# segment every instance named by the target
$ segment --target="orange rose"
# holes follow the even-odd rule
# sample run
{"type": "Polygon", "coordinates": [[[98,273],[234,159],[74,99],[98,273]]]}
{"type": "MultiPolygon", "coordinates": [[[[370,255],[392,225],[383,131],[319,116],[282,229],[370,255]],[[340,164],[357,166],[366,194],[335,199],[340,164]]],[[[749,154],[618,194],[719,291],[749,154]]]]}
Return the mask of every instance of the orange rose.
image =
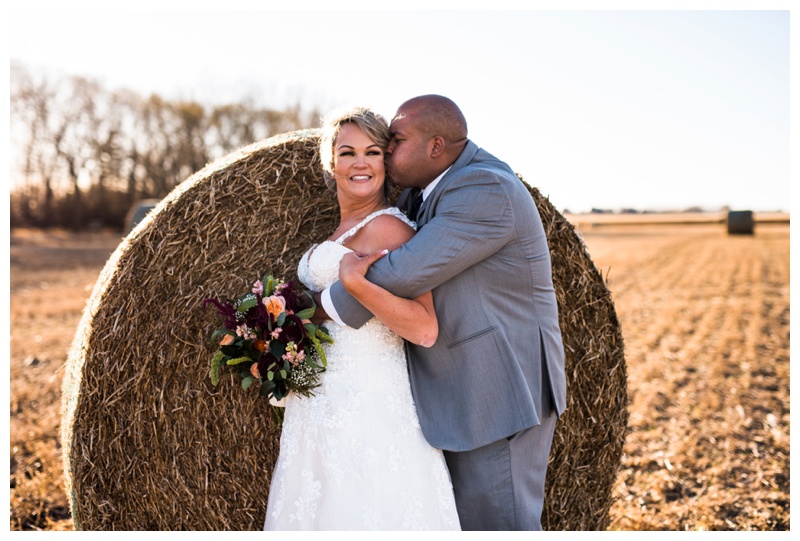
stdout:
{"type": "Polygon", "coordinates": [[[222,339],[220,342],[221,347],[222,346],[231,344],[234,340],[234,338],[232,335],[226,334],[222,339]]]}
{"type": "Polygon", "coordinates": [[[265,341],[260,339],[258,339],[254,341],[253,345],[255,349],[261,352],[265,351],[267,345],[265,341]]]}
{"type": "Polygon", "coordinates": [[[260,376],[258,368],[258,363],[253,363],[251,366],[251,370],[250,370],[253,377],[261,379],[260,378],[260,376]]]}
{"type": "Polygon", "coordinates": [[[284,298],[280,296],[274,295],[262,300],[268,312],[276,318],[285,310],[286,306],[286,302],[284,298]]]}

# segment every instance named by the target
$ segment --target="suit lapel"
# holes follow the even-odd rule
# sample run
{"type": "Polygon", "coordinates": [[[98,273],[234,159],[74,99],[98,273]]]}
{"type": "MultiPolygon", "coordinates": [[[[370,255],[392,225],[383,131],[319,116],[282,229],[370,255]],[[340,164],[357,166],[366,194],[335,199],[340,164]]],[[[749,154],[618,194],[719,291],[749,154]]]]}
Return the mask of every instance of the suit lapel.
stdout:
{"type": "Polygon", "coordinates": [[[455,173],[470,163],[478,152],[479,147],[469,139],[467,145],[457,159],[422,204],[421,212],[418,218],[417,223],[419,227],[425,224],[430,218],[431,208],[435,207],[435,202],[444,187],[455,175],[455,173]]]}

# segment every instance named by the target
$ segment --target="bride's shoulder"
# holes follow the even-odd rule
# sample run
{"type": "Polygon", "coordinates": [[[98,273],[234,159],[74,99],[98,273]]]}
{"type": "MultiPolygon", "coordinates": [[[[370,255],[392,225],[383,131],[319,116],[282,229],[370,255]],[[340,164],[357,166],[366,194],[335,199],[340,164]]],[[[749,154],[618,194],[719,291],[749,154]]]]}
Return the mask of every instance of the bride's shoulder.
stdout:
{"type": "Polygon", "coordinates": [[[401,231],[411,231],[411,235],[416,229],[416,224],[410,220],[396,207],[391,207],[386,209],[372,219],[366,226],[372,225],[375,229],[397,229],[401,231]]]}
{"type": "Polygon", "coordinates": [[[393,249],[406,242],[414,235],[415,231],[414,223],[407,219],[402,213],[394,207],[391,208],[395,210],[387,209],[387,211],[376,216],[365,225],[363,233],[370,245],[374,246],[375,250],[386,248],[393,249]]]}

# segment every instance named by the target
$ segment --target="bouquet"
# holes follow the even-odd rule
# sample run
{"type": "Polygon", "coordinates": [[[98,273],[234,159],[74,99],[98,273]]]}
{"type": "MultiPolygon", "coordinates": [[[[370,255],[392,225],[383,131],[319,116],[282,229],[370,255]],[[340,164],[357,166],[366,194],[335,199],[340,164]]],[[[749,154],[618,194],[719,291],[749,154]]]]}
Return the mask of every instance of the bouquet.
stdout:
{"type": "Polygon", "coordinates": [[[292,281],[287,283],[269,276],[255,282],[250,292],[234,300],[206,299],[202,307],[212,304],[223,319],[223,327],[215,330],[211,336],[212,341],[220,346],[211,359],[210,378],[213,385],[218,385],[222,369],[234,370],[240,376],[242,388],[246,389],[257,383],[260,395],[266,396],[276,403],[292,392],[305,396],[313,394],[312,390],[319,385],[319,374],[324,371],[327,364],[322,342],[333,342],[326,329],[309,322],[317,306],[308,292],[297,293],[292,281]]]}

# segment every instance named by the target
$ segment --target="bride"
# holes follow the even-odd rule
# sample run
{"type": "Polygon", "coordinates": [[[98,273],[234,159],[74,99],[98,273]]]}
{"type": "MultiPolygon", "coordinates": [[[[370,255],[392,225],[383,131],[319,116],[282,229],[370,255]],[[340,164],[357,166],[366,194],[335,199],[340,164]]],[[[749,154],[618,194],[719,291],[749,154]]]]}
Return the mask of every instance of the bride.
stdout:
{"type": "Polygon", "coordinates": [[[313,397],[288,396],[279,453],[271,482],[264,530],[456,530],[460,528],[449,474],[441,451],[430,446],[422,434],[410,388],[403,339],[429,348],[436,340],[439,328],[430,291],[415,299],[398,298],[363,278],[370,264],[385,251],[395,249],[413,236],[415,224],[388,203],[383,153],[390,139],[385,119],[365,108],[356,108],[329,118],[324,124],[320,152],[327,185],[335,188],[340,209],[340,224],[330,238],[311,247],[299,262],[298,275],[307,288],[319,292],[340,278],[349,292],[377,316],[358,330],[326,321],[334,344],[325,344],[328,366],[313,397]]]}

